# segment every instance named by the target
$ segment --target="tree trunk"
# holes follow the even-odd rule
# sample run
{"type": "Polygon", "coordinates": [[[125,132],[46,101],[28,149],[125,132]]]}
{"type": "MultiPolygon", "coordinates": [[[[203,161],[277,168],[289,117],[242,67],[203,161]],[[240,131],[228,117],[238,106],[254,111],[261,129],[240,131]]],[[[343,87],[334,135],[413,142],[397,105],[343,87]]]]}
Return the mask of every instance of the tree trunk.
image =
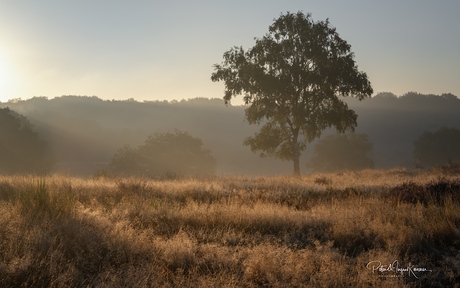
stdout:
{"type": "Polygon", "coordinates": [[[299,157],[300,159],[300,154],[298,142],[298,136],[299,130],[298,128],[293,131],[293,139],[292,137],[293,143],[293,153],[294,171],[294,175],[296,176],[300,176],[300,162],[299,157]]]}
{"type": "Polygon", "coordinates": [[[293,160],[294,164],[294,175],[296,176],[300,176],[300,166],[299,155],[296,155],[293,160]]]}

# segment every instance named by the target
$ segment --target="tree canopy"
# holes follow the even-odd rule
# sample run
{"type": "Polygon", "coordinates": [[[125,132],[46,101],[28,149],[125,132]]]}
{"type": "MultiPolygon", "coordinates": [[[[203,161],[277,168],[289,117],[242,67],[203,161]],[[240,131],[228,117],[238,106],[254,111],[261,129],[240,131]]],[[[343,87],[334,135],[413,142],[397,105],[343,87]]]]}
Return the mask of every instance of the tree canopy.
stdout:
{"type": "Polygon", "coordinates": [[[211,76],[212,81],[225,81],[225,99],[228,103],[234,96],[243,95],[244,102],[251,105],[246,109],[245,116],[249,124],[263,124],[259,132],[252,137],[248,137],[244,142],[253,152],[260,151],[262,157],[267,156],[293,161],[295,174],[300,174],[299,158],[308,143],[319,137],[325,128],[334,127],[340,132],[351,130],[356,126],[357,116],[338,96],[355,96],[361,100],[372,95],[373,91],[366,73],[358,71],[350,45],[340,37],[335,28],[330,25],[329,20],[314,22],[309,14],[298,12],[294,14],[289,12],[274,20],[266,35],[256,40],[256,44],[246,51],[241,47],[234,47],[223,54],[223,63],[214,65],[215,72],[211,76]]]}
{"type": "Polygon", "coordinates": [[[362,134],[349,133],[345,134],[336,134],[330,135],[319,141],[315,146],[314,156],[310,161],[311,164],[314,170],[320,172],[327,172],[349,170],[353,170],[370,169],[374,167],[374,162],[370,157],[373,147],[372,143],[369,139],[367,134],[362,134]]]}
{"type": "Polygon", "coordinates": [[[154,177],[159,176],[175,175],[182,176],[198,176],[213,175],[215,168],[215,160],[208,149],[204,148],[201,139],[192,136],[185,132],[176,130],[175,132],[157,133],[148,136],[144,144],[134,148],[127,146],[120,148],[113,157],[111,162],[111,166],[115,173],[129,175],[150,176],[154,177]]]}
{"type": "Polygon", "coordinates": [[[30,122],[23,116],[7,108],[0,108],[0,173],[5,174],[30,173],[43,173],[48,171],[50,167],[50,161],[46,159],[45,150],[46,143],[40,139],[38,133],[34,131],[30,122]]]}
{"type": "Polygon", "coordinates": [[[418,167],[430,167],[452,163],[460,164],[460,129],[443,127],[434,132],[425,132],[418,137],[414,142],[414,159],[418,167]]]}

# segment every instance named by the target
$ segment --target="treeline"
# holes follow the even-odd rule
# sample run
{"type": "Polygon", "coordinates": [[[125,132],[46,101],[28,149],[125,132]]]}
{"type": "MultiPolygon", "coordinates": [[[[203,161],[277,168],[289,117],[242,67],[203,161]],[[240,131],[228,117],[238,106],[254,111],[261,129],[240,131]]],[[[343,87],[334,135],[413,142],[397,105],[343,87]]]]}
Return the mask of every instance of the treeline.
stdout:
{"type": "Polygon", "coordinates": [[[358,123],[357,132],[365,133],[369,135],[369,139],[374,145],[373,153],[376,167],[381,168],[400,166],[411,168],[417,167],[414,158],[414,141],[425,132],[434,132],[444,127],[460,129],[460,100],[457,96],[450,94],[435,95],[431,94],[422,94],[414,92],[410,92],[398,97],[391,93],[380,93],[368,100],[360,101],[350,98],[348,102],[358,115],[358,123]]]}
{"type": "MultiPolygon", "coordinates": [[[[216,161],[216,173],[244,175],[271,174],[290,174],[292,169],[291,164],[268,158],[261,159],[242,144],[245,138],[254,134],[259,127],[249,125],[244,120],[244,106],[225,105],[224,100],[200,98],[178,101],[154,101],[138,102],[133,99],[121,101],[102,100],[96,97],[78,96],[64,96],[51,99],[39,96],[28,100],[15,99],[5,103],[0,103],[0,107],[6,107],[26,117],[34,129],[47,144],[47,152],[54,165],[50,171],[87,175],[106,169],[116,151],[125,145],[136,147],[143,144],[149,135],[177,130],[184,131],[202,140],[203,146],[209,149],[216,161]]],[[[370,99],[361,101],[351,98],[346,99],[348,106],[358,114],[358,125],[356,133],[366,134],[373,147],[369,157],[372,159],[374,168],[385,168],[395,166],[416,167],[414,156],[414,141],[425,132],[433,132],[443,127],[460,128],[460,99],[452,94],[434,95],[427,95],[410,92],[399,97],[390,93],[381,93],[370,99]]],[[[317,140],[311,144],[301,160],[301,164],[308,171],[312,171],[311,161],[317,140]]],[[[334,131],[324,131],[322,138],[334,133],[334,131]]]]}

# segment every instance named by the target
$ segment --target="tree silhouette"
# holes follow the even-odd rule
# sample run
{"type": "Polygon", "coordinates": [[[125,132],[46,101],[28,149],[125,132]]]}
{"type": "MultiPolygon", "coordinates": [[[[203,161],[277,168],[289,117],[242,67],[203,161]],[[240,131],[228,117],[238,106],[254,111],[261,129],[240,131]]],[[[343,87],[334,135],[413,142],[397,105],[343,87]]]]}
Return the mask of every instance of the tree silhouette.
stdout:
{"type": "Polygon", "coordinates": [[[163,176],[168,175],[191,176],[196,176],[213,175],[215,168],[215,160],[208,149],[204,148],[201,139],[193,137],[186,132],[176,130],[174,133],[169,132],[165,133],[156,133],[148,137],[143,145],[136,148],[125,146],[119,149],[112,158],[111,166],[115,173],[145,176],[163,176]]]}
{"type": "Polygon", "coordinates": [[[373,145],[370,141],[367,134],[361,134],[349,133],[347,134],[338,134],[330,135],[319,141],[315,146],[315,152],[314,157],[310,160],[311,164],[315,171],[324,172],[328,172],[346,170],[358,170],[372,168],[374,167],[374,162],[369,155],[373,148],[373,145]]]}
{"type": "Polygon", "coordinates": [[[356,126],[357,116],[338,96],[355,96],[361,100],[371,95],[373,91],[365,73],[358,71],[350,45],[340,37],[335,28],[331,26],[328,20],[314,22],[309,14],[305,15],[301,12],[294,14],[288,12],[274,21],[266,35],[256,41],[255,46],[246,51],[241,47],[235,47],[224,53],[222,63],[214,65],[215,72],[211,76],[212,81],[225,81],[225,101],[230,101],[232,97],[243,94],[243,98],[246,104],[251,104],[246,110],[245,116],[249,124],[264,124],[255,136],[246,138],[244,144],[250,147],[253,152],[261,151],[260,156],[269,156],[284,160],[293,161],[295,174],[300,175],[299,158],[306,145],[321,135],[322,130],[333,126],[340,132],[351,130],[356,126]]]}
{"type": "Polygon", "coordinates": [[[414,159],[418,167],[431,167],[451,163],[460,163],[460,130],[453,128],[444,127],[434,132],[425,132],[418,137],[414,142],[414,159]]]}
{"type": "Polygon", "coordinates": [[[30,173],[43,173],[48,171],[50,167],[50,161],[45,158],[45,142],[40,139],[38,135],[33,129],[29,121],[23,116],[7,108],[0,108],[0,173],[5,174],[30,173]]]}

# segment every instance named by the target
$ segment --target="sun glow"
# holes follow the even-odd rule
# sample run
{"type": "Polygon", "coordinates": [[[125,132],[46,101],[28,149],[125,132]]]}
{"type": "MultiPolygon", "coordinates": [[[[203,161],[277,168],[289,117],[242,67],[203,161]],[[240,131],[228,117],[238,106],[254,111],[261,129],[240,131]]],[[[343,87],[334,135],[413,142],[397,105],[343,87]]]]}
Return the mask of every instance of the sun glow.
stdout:
{"type": "Polygon", "coordinates": [[[9,93],[9,89],[11,82],[12,79],[10,70],[10,66],[4,54],[0,50],[0,102],[8,101],[7,100],[7,98],[9,93]]]}
{"type": "Polygon", "coordinates": [[[3,58],[0,54],[0,89],[3,89],[6,84],[5,82],[7,74],[7,70],[6,60],[5,62],[3,58]]]}

